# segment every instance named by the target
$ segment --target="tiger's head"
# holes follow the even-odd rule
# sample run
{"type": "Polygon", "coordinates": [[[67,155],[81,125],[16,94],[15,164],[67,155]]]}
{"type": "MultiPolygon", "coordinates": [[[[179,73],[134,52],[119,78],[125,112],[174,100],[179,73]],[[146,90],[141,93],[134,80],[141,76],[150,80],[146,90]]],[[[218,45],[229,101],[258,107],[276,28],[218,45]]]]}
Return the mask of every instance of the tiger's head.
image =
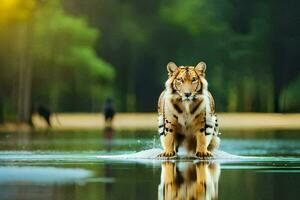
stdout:
{"type": "Polygon", "coordinates": [[[174,62],[170,62],[167,64],[167,68],[169,77],[166,83],[166,88],[168,92],[172,93],[176,93],[180,96],[183,101],[191,101],[197,98],[197,96],[202,94],[207,91],[207,82],[205,78],[206,63],[202,62],[199,63],[195,66],[180,66],[178,67],[174,62]]]}

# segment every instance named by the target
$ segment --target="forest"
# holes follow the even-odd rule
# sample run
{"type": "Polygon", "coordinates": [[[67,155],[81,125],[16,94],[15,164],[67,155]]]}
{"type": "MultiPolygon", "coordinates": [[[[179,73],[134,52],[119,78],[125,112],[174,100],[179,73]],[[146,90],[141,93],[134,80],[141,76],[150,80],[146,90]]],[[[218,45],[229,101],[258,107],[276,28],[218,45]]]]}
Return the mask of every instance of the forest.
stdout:
{"type": "Polygon", "coordinates": [[[108,97],[112,98],[119,112],[155,112],[158,98],[167,77],[166,65],[170,60],[180,65],[195,65],[200,61],[205,61],[207,65],[207,77],[210,91],[214,94],[218,112],[300,112],[300,102],[298,98],[300,86],[299,60],[300,32],[299,22],[300,18],[300,2],[295,0],[226,0],[222,1],[212,0],[154,0],[150,1],[128,0],[0,0],[0,123],[4,121],[26,121],[35,106],[39,104],[47,105],[54,112],[101,112],[104,100],[108,97]]]}

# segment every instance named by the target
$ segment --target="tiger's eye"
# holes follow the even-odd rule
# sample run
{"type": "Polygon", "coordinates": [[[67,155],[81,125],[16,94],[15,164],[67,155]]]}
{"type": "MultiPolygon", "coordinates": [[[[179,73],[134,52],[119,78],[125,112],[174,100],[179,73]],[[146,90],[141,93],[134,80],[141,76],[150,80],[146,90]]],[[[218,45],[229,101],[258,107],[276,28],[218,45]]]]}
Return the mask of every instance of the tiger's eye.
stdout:
{"type": "Polygon", "coordinates": [[[192,82],[195,83],[198,81],[197,78],[193,77],[192,82]]]}
{"type": "Polygon", "coordinates": [[[183,79],[181,78],[177,78],[175,79],[179,82],[183,82],[183,79]]]}

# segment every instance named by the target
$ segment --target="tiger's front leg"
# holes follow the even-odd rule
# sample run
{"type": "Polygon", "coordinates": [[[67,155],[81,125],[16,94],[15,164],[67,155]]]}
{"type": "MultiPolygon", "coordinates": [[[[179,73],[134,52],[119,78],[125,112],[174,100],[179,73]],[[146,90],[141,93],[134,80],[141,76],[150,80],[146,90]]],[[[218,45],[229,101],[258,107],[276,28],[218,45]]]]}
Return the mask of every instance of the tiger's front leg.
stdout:
{"type": "Polygon", "coordinates": [[[203,159],[208,158],[213,156],[213,155],[207,148],[211,140],[212,135],[206,135],[205,132],[205,128],[204,130],[205,123],[196,133],[196,154],[195,152],[196,157],[202,158],[203,159]]]}
{"type": "MultiPolygon", "coordinates": [[[[177,119],[173,117],[170,117],[166,116],[164,120],[164,123],[163,132],[160,133],[160,138],[162,146],[164,150],[161,154],[158,155],[158,157],[172,157],[176,155],[175,148],[175,139],[176,129],[177,119]]],[[[158,127],[161,128],[163,127],[158,127]]]]}

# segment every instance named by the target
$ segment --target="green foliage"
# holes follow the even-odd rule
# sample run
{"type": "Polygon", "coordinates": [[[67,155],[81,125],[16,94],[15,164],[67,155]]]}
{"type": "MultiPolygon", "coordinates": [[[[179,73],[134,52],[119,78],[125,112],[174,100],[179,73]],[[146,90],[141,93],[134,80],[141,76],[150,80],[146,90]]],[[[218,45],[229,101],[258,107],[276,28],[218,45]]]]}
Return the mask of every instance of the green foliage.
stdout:
{"type": "Polygon", "coordinates": [[[224,24],[220,23],[215,20],[212,6],[209,0],[188,0],[186,1],[176,0],[174,1],[167,1],[162,4],[161,8],[161,14],[162,18],[173,24],[180,26],[188,30],[191,34],[196,35],[205,32],[214,32],[222,29],[224,24]]]}
{"type": "Polygon", "coordinates": [[[53,8],[50,4],[39,10],[35,17],[36,20],[35,27],[36,36],[33,42],[34,46],[34,51],[35,57],[43,62],[47,61],[53,63],[58,66],[64,66],[73,68],[77,68],[80,70],[87,70],[91,71],[91,75],[98,76],[111,80],[114,76],[114,72],[109,64],[103,61],[97,56],[93,46],[96,42],[98,37],[98,30],[88,26],[87,21],[81,18],[76,18],[66,15],[62,10],[53,8]]]}
{"type": "MultiPolygon", "coordinates": [[[[31,78],[32,88],[25,88],[25,92],[33,97],[31,103],[34,107],[40,104],[48,105],[52,109],[58,111],[78,111],[82,110],[97,111],[101,111],[101,102],[103,102],[107,95],[111,95],[111,83],[116,75],[112,65],[100,58],[97,54],[95,47],[99,40],[99,30],[90,26],[85,18],[68,15],[62,8],[59,0],[53,1],[46,1],[40,4],[36,3],[35,9],[31,9],[30,17],[18,23],[14,22],[1,33],[6,36],[1,42],[6,45],[6,41],[10,41],[9,48],[12,52],[11,57],[1,60],[4,64],[1,66],[6,73],[7,78],[1,77],[0,81],[11,91],[18,90],[19,85],[9,83],[9,79],[14,79],[19,77],[15,74],[26,72],[24,76],[31,78]],[[20,62],[25,70],[22,71],[18,64],[20,62]],[[4,70],[4,66],[9,66],[5,69],[4,70]],[[22,56],[25,59],[21,60],[22,56]]],[[[7,92],[5,102],[12,101],[12,92],[7,92]]],[[[5,103],[8,111],[14,104],[5,103]]],[[[0,57],[6,55],[5,51],[0,51],[0,57]]]]}
{"type": "Polygon", "coordinates": [[[62,64],[68,64],[71,66],[76,66],[83,69],[80,70],[86,70],[83,68],[87,67],[90,67],[91,74],[94,78],[101,77],[102,77],[108,80],[112,80],[114,76],[114,72],[113,69],[110,64],[109,64],[102,60],[97,57],[96,53],[93,49],[80,47],[81,48],[75,48],[71,49],[70,55],[64,60],[61,61],[62,64]]]}
{"type": "MultiPolygon", "coordinates": [[[[50,105],[60,110],[70,110],[92,109],[91,101],[98,101],[98,105],[96,110],[100,110],[100,104],[108,93],[104,93],[95,95],[95,87],[100,91],[105,88],[114,77],[114,71],[111,65],[99,58],[94,48],[95,44],[98,40],[99,32],[98,30],[89,26],[84,18],[76,18],[66,14],[59,6],[56,2],[49,2],[38,10],[35,17],[35,24],[34,28],[36,35],[33,42],[34,46],[34,54],[36,59],[37,67],[47,68],[48,73],[43,74],[42,70],[36,74],[36,84],[43,79],[48,79],[49,74],[53,74],[47,83],[49,86],[51,100],[50,105]],[[56,106],[62,105],[58,101],[64,102],[68,105],[62,108],[56,106]],[[66,103],[73,97],[77,98],[76,102],[66,103]],[[86,97],[83,99],[79,98],[82,96],[86,97]]],[[[39,97],[35,97],[35,101],[40,101],[39,97]]],[[[44,97],[43,102],[48,97],[44,97]]],[[[38,89],[36,92],[39,93],[38,89]]]]}

